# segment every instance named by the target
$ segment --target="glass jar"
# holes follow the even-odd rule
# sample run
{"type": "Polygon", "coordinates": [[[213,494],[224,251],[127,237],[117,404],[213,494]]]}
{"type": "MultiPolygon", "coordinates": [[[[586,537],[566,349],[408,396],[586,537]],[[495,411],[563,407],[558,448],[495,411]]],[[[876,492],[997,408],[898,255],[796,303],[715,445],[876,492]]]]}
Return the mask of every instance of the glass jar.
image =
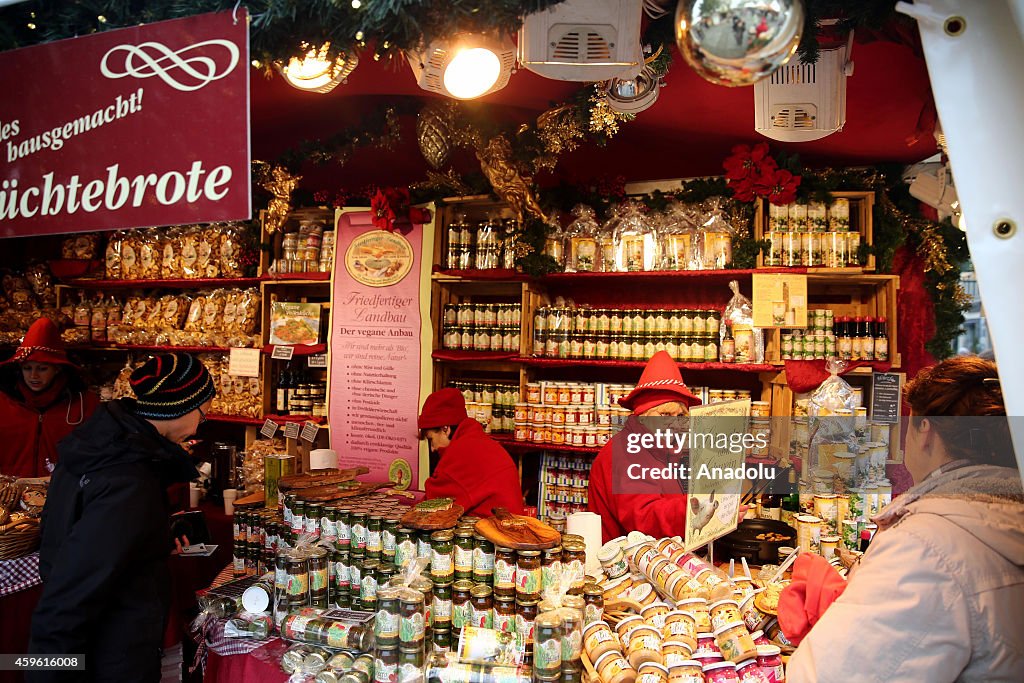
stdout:
{"type": "Polygon", "coordinates": [[[397,531],[396,536],[395,561],[395,566],[399,568],[403,567],[410,561],[416,559],[416,548],[415,531],[401,526],[397,531]]]}
{"type": "Polygon", "coordinates": [[[473,568],[472,573],[472,578],[475,583],[481,583],[488,584],[492,583],[494,570],[494,544],[489,541],[483,536],[479,534],[474,534],[473,568]]]}
{"type": "Polygon", "coordinates": [[[368,517],[367,522],[366,558],[379,559],[381,555],[382,539],[381,537],[383,524],[383,519],[379,516],[373,515],[368,517]]]}
{"type": "Polygon", "coordinates": [[[432,533],[430,530],[419,530],[416,535],[417,558],[431,559],[432,553],[431,537],[432,533]]]}
{"type": "Polygon", "coordinates": [[[433,594],[431,618],[431,625],[433,629],[442,628],[450,628],[452,624],[453,608],[452,594],[453,590],[453,583],[440,583],[434,585],[433,594]]]}
{"type": "Polygon", "coordinates": [[[560,675],[562,659],[562,617],[556,612],[547,612],[537,617],[534,622],[534,630],[533,667],[535,676],[542,678],[557,679],[560,675]]]}
{"type": "Polygon", "coordinates": [[[514,597],[507,597],[503,596],[494,598],[493,619],[493,628],[498,631],[510,633],[515,633],[516,602],[514,597]]]}
{"type": "Polygon", "coordinates": [[[378,648],[375,654],[373,667],[374,677],[374,683],[394,683],[398,680],[399,648],[378,648]]]}
{"type": "Polygon", "coordinates": [[[452,628],[458,630],[467,624],[473,625],[470,619],[470,604],[471,592],[474,586],[471,580],[459,580],[454,582],[451,593],[452,601],[452,628]]]}
{"type": "Polygon", "coordinates": [[[521,601],[516,600],[516,633],[522,635],[528,647],[532,646],[534,634],[534,622],[537,616],[539,601],[535,600],[521,601]]]}
{"type": "Polygon", "coordinates": [[[584,625],[603,621],[604,607],[603,591],[599,585],[593,584],[587,584],[584,589],[583,597],[584,603],[584,625]]]}
{"type": "Polygon", "coordinates": [[[401,591],[400,605],[399,640],[401,646],[406,648],[421,647],[424,641],[426,622],[423,595],[415,590],[401,591]]]}
{"type": "Polygon", "coordinates": [[[453,548],[454,554],[454,577],[456,580],[467,579],[471,579],[473,574],[474,540],[474,533],[472,528],[462,528],[455,531],[454,538],[454,544],[453,548]]]}
{"type": "Polygon", "coordinates": [[[491,587],[486,585],[476,585],[471,591],[469,621],[470,625],[482,628],[493,628],[493,591],[491,587]]]}
{"type": "Polygon", "coordinates": [[[351,545],[350,552],[354,558],[360,558],[365,556],[367,539],[368,539],[367,521],[367,517],[366,513],[359,511],[353,511],[350,516],[351,522],[351,545]]]}
{"type": "Polygon", "coordinates": [[[400,519],[396,517],[389,517],[384,520],[381,535],[381,556],[385,562],[394,564],[396,550],[397,536],[397,530],[400,525],[400,519]]]}
{"type": "Polygon", "coordinates": [[[431,576],[435,583],[451,583],[454,576],[453,558],[454,536],[451,530],[435,531],[431,536],[431,559],[430,570],[431,576]]]}
{"type": "Polygon", "coordinates": [[[515,581],[515,590],[516,598],[521,601],[539,599],[541,588],[542,576],[540,551],[532,550],[524,550],[517,553],[517,559],[515,581]]]}
{"type": "Polygon", "coordinates": [[[514,597],[516,593],[516,552],[510,548],[495,546],[493,587],[495,596],[508,597],[514,597]]]}
{"type": "Polygon", "coordinates": [[[374,633],[378,647],[388,648],[397,646],[399,641],[400,588],[384,587],[377,592],[378,603],[376,616],[374,622],[374,633]]]}
{"type": "Polygon", "coordinates": [[[567,541],[563,539],[563,544],[562,563],[564,568],[574,572],[574,579],[569,590],[570,594],[578,595],[582,594],[585,580],[586,547],[584,543],[573,540],[567,541]]]}
{"type": "Polygon", "coordinates": [[[337,539],[336,544],[339,550],[348,551],[351,543],[351,512],[348,508],[338,507],[335,516],[335,525],[337,533],[337,539]]]}
{"type": "Polygon", "coordinates": [[[541,563],[541,590],[554,585],[560,580],[562,565],[561,566],[562,546],[556,546],[544,551],[541,563]]]}

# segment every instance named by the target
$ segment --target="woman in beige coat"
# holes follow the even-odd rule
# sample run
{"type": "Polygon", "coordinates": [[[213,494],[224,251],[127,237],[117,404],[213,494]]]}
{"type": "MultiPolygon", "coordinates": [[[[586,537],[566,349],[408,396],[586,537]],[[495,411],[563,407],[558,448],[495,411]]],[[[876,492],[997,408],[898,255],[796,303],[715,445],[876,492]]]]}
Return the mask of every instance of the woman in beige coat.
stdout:
{"type": "Polygon", "coordinates": [[[788,683],[858,681],[942,683],[948,681],[1024,681],[1024,498],[1005,419],[1005,410],[994,363],[973,357],[952,358],[920,373],[905,389],[912,411],[904,458],[916,485],[892,502],[875,520],[880,528],[859,565],[851,572],[848,586],[804,638],[788,665],[788,683]]]}

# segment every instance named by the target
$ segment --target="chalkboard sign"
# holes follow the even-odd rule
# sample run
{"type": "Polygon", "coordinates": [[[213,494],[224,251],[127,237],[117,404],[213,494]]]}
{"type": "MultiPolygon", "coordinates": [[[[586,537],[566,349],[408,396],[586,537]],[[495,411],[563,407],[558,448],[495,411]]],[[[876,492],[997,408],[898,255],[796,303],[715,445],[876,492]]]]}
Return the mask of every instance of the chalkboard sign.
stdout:
{"type": "Polygon", "coordinates": [[[902,373],[872,373],[871,411],[870,413],[872,421],[893,424],[899,422],[901,401],[902,373]]]}

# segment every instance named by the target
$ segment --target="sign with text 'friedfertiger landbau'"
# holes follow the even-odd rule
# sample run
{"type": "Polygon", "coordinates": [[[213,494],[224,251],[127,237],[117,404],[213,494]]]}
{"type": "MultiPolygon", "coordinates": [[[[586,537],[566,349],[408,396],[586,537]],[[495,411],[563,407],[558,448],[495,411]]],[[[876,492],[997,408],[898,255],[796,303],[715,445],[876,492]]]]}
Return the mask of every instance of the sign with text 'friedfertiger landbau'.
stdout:
{"type": "Polygon", "coordinates": [[[0,53],[0,225],[0,237],[47,234],[244,219],[250,218],[249,84],[248,27],[244,8],[116,30],[0,53]]]}

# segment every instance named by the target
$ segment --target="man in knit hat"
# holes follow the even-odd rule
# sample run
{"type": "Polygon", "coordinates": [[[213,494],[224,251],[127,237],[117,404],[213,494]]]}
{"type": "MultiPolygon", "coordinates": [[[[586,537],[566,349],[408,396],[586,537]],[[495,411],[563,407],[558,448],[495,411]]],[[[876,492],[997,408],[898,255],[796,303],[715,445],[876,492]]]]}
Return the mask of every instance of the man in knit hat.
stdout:
{"type": "Polygon", "coordinates": [[[660,351],[649,360],[635,389],[619,401],[620,405],[633,411],[622,430],[606,443],[595,458],[591,469],[587,509],[601,515],[603,541],[607,541],[635,530],[658,538],[683,534],[688,501],[682,481],[673,479],[632,479],[644,468],[659,469],[679,459],[675,453],[644,447],[630,453],[625,446],[631,435],[641,435],[648,432],[640,418],[662,418],[664,428],[672,418],[688,415],[689,408],[702,402],[691,392],[682,379],[678,366],[668,353],[660,351]]]}
{"type": "Polygon", "coordinates": [[[504,507],[514,514],[521,514],[523,510],[523,498],[518,471],[514,462],[502,446],[484,432],[480,423],[467,415],[464,397],[457,389],[448,387],[433,393],[426,399],[418,419],[418,427],[422,438],[427,440],[431,451],[440,455],[440,460],[432,475],[425,482],[426,498],[450,497],[466,509],[464,514],[485,517],[491,516],[493,507],[504,507]]]}
{"type": "MultiPolygon", "coordinates": [[[[169,579],[166,561],[171,549],[166,488],[173,483],[190,481],[199,475],[181,444],[193,435],[209,410],[215,390],[210,374],[199,360],[186,353],[156,355],[132,373],[129,382],[136,397],[101,404],[96,413],[59,445],[60,461],[54,472],[43,514],[39,570],[44,582],[43,593],[33,615],[29,652],[36,655],[84,654],[89,680],[154,681],[160,680],[160,649],[169,606],[169,579]]],[[[32,672],[27,681],[55,680],[58,672],[32,672]]]]}

